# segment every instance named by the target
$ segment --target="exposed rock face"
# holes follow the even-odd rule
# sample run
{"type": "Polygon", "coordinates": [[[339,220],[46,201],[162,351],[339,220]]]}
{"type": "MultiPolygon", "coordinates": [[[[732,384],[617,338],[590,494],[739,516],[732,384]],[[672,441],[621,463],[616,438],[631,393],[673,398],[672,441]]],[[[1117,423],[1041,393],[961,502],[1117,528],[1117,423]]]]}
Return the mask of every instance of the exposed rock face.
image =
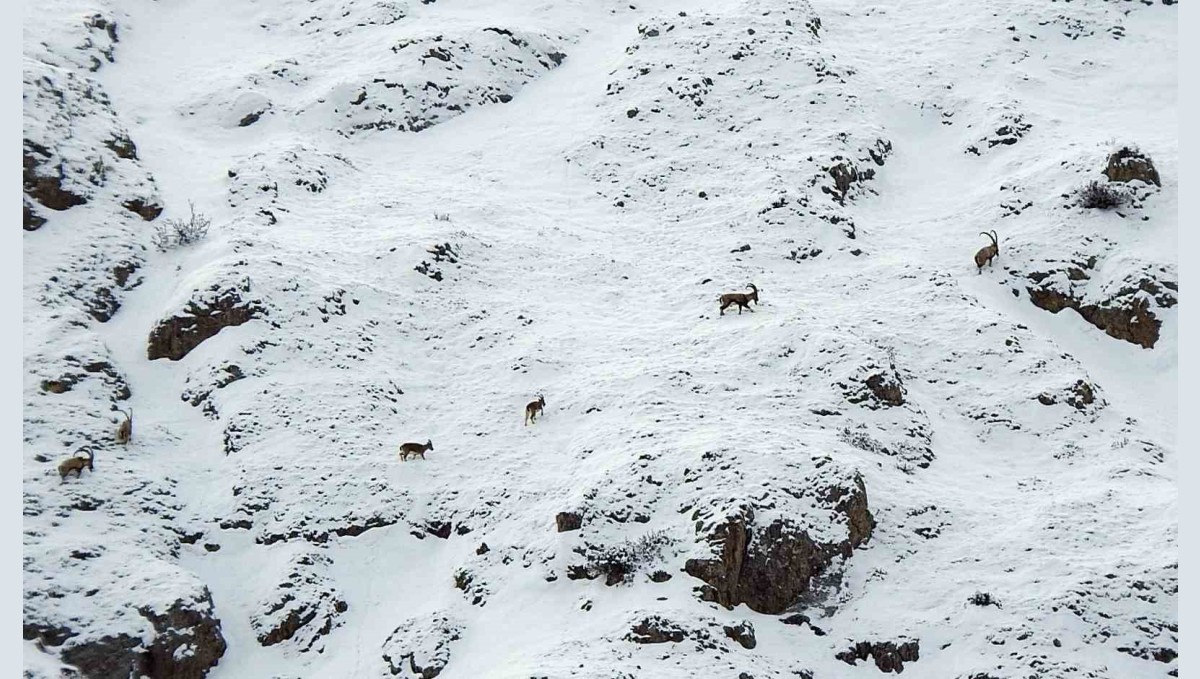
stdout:
{"type": "Polygon", "coordinates": [[[1093,387],[1087,381],[1079,380],[1070,388],[1066,401],[1070,405],[1078,410],[1084,410],[1096,401],[1095,393],[1093,387]]]}
{"type": "Polygon", "coordinates": [[[835,655],[838,659],[851,665],[855,665],[857,661],[872,658],[879,669],[884,672],[903,672],[904,662],[916,662],[919,658],[919,641],[914,640],[897,644],[893,642],[858,642],[852,648],[835,655]]]}
{"type": "Polygon", "coordinates": [[[878,373],[870,376],[866,383],[877,401],[882,404],[889,406],[901,405],[905,402],[904,397],[905,393],[903,385],[894,370],[889,373],[878,373]]]}
{"type": "Polygon", "coordinates": [[[259,613],[250,620],[260,645],[268,646],[291,640],[300,651],[322,650],[325,636],[341,623],[340,617],[349,607],[336,590],[327,570],[331,564],[330,559],[321,552],[299,554],[292,561],[276,587],[275,596],[261,602],[259,613]]]}
{"type": "Polygon", "coordinates": [[[764,526],[756,525],[754,509],[746,505],[740,513],[729,517],[706,536],[706,540],[717,550],[716,558],[687,560],[685,571],[709,584],[703,596],[729,608],[744,603],[758,613],[781,614],[809,589],[811,578],[823,571],[835,555],[847,556],[870,536],[875,524],[868,508],[866,494],[861,478],[856,478],[854,488],[829,488],[821,499],[848,518],[847,538],[837,543],[817,543],[804,527],[788,519],[776,520],[764,526]]]}
{"type": "Polygon", "coordinates": [[[141,649],[141,639],[127,635],[121,634],[78,645],[65,648],[62,653],[62,661],[77,668],[81,674],[89,679],[125,679],[131,675],[140,676],[149,674],[148,659],[141,649]]]}
{"type": "Polygon", "coordinates": [[[87,202],[87,198],[64,187],[65,173],[62,166],[46,169],[42,167],[51,159],[52,155],[49,150],[29,140],[25,140],[23,158],[23,184],[26,195],[45,207],[57,211],[62,211],[87,202]]]}
{"type": "Polygon", "coordinates": [[[26,231],[34,231],[40,228],[47,220],[43,217],[37,214],[27,197],[23,201],[23,229],[26,231]]]}
{"type": "Polygon", "coordinates": [[[148,359],[153,360],[164,357],[172,360],[180,360],[201,343],[226,328],[240,325],[263,314],[262,305],[244,299],[244,294],[249,291],[249,282],[245,281],[241,286],[214,290],[215,294],[199,301],[193,300],[188,303],[186,310],[178,315],[161,320],[154,328],[149,338],[148,359]]]}
{"type": "Polygon", "coordinates": [[[202,679],[219,661],[226,649],[219,621],[214,618],[210,595],[206,587],[200,600],[189,602],[178,600],[163,613],[146,608],[138,610],[151,624],[155,632],[154,639],[146,646],[140,638],[121,634],[75,644],[68,642],[62,653],[63,661],[75,666],[88,679],[125,679],[130,676],[147,676],[153,679],[202,679]]]}
{"type": "Polygon", "coordinates": [[[119,158],[133,160],[138,160],[137,148],[133,141],[125,134],[118,133],[108,140],[104,142],[105,146],[114,152],[119,158]]]}
{"type": "Polygon", "coordinates": [[[846,197],[854,183],[868,180],[874,178],[874,170],[870,168],[860,170],[852,163],[848,161],[834,163],[827,171],[834,181],[834,187],[822,186],[822,190],[832,196],[840,204],[844,205],[846,197]]]}
{"type": "Polygon", "coordinates": [[[906,390],[895,366],[880,367],[873,363],[860,369],[860,373],[848,382],[839,382],[838,386],[843,389],[847,400],[851,403],[864,405],[872,410],[903,405],[906,401],[906,390]],[[860,375],[866,374],[865,378],[860,375]]]}
{"type": "Polygon", "coordinates": [[[1162,323],[1152,311],[1155,306],[1165,309],[1175,306],[1177,285],[1174,281],[1162,279],[1152,271],[1144,270],[1107,286],[1100,294],[1089,295],[1087,285],[1096,262],[1095,256],[1061,269],[1027,274],[1033,284],[1026,288],[1033,304],[1053,313],[1069,308],[1075,310],[1086,320],[1112,337],[1136,344],[1145,348],[1153,348],[1158,340],[1162,323]]]}
{"type": "Polygon", "coordinates": [[[857,164],[851,160],[836,156],[832,159],[833,164],[824,170],[835,181],[833,186],[822,185],[821,190],[825,193],[831,195],[838,204],[844,205],[846,200],[855,184],[861,185],[875,177],[875,169],[868,167],[859,167],[868,160],[881,167],[892,150],[892,142],[882,139],[876,139],[873,144],[865,148],[865,157],[860,157],[857,164]]]}
{"type": "Polygon", "coordinates": [[[142,614],[150,620],[157,634],[148,651],[148,675],[155,679],[203,679],[211,668],[216,666],[226,649],[226,643],[222,636],[220,622],[213,617],[213,608],[209,592],[206,587],[203,592],[203,599],[192,606],[182,601],[178,601],[164,613],[159,614],[147,609],[140,610],[142,614]]]}
{"type": "Polygon", "coordinates": [[[1137,150],[1124,147],[1109,156],[1107,166],[1103,172],[1110,181],[1122,183],[1137,180],[1157,186],[1161,186],[1160,178],[1154,165],[1150,158],[1144,155],[1137,150]]]}
{"type": "Polygon", "coordinates": [[[582,518],[579,513],[571,512],[561,512],[556,515],[557,532],[564,532],[578,530],[582,524],[582,518]]]}
{"type": "Polygon", "coordinates": [[[830,486],[825,490],[824,502],[833,505],[834,510],[846,516],[848,521],[848,533],[846,542],[838,546],[843,556],[849,556],[852,550],[857,548],[871,537],[876,522],[869,509],[865,486],[861,478],[855,476],[853,488],[837,485],[830,486]]]}
{"type": "Polygon", "coordinates": [[[392,675],[411,674],[426,679],[437,677],[446,667],[451,657],[450,648],[452,643],[460,638],[462,626],[442,613],[431,617],[412,618],[399,625],[383,644],[383,657],[392,675]]]}

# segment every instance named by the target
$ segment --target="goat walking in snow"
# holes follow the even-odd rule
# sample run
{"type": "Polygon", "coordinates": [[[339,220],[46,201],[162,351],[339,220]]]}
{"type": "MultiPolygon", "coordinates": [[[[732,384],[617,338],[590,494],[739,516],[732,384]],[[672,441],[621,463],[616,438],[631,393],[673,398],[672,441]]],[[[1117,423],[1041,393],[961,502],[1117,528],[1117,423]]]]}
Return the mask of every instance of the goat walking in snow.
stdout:
{"type": "Polygon", "coordinates": [[[738,304],[739,316],[744,308],[752,312],[748,302],[753,301],[757,306],[759,291],[753,283],[747,285],[753,291],[749,293],[726,293],[721,295],[719,299],[720,305],[720,315],[723,315],[726,308],[733,304],[738,304]]]}
{"type": "Polygon", "coordinates": [[[525,408],[525,426],[532,422],[536,422],[537,415],[541,413],[546,404],[543,396],[539,394],[538,399],[527,404],[525,408]]]}
{"type": "Polygon", "coordinates": [[[402,443],[399,449],[399,454],[401,461],[406,461],[410,456],[414,457],[418,456],[424,460],[425,458],[425,452],[433,450],[433,445],[430,438],[425,444],[410,442],[402,443]]]}

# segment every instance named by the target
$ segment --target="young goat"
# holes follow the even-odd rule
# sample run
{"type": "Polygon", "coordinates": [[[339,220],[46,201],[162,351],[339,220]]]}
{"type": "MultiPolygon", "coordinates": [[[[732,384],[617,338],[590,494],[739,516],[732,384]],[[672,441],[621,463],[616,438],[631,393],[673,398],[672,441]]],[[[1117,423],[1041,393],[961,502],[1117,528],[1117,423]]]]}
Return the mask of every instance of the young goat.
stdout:
{"type": "Polygon", "coordinates": [[[974,259],[977,266],[977,273],[981,273],[983,266],[991,263],[992,259],[999,255],[998,239],[994,229],[991,233],[981,232],[981,235],[985,235],[991,239],[992,243],[982,248],[975,254],[974,259]]]}
{"type": "Polygon", "coordinates": [[[720,305],[720,315],[723,315],[726,308],[733,304],[738,304],[739,316],[744,308],[752,312],[748,302],[753,301],[757,306],[758,302],[758,288],[751,282],[748,286],[752,291],[751,293],[726,293],[721,295],[719,299],[720,305]]]}
{"type": "Polygon", "coordinates": [[[125,420],[119,423],[115,436],[116,442],[123,445],[127,445],[131,438],[132,432],[132,407],[128,413],[118,410],[118,411],[125,415],[125,420]]]}
{"type": "Polygon", "coordinates": [[[94,454],[88,449],[86,458],[78,456],[72,457],[65,460],[58,465],[58,469],[61,478],[60,483],[64,482],[69,473],[73,471],[77,473],[77,478],[81,477],[85,465],[89,471],[94,471],[94,464],[93,460],[94,454]]]}
{"type": "Polygon", "coordinates": [[[539,394],[538,399],[527,404],[525,408],[525,424],[527,425],[531,422],[536,422],[537,415],[541,413],[546,404],[543,396],[539,394]]]}
{"type": "Polygon", "coordinates": [[[424,444],[410,442],[402,443],[399,449],[399,454],[401,461],[405,461],[411,456],[420,456],[421,459],[425,460],[425,452],[433,450],[433,445],[430,439],[424,444]]]}

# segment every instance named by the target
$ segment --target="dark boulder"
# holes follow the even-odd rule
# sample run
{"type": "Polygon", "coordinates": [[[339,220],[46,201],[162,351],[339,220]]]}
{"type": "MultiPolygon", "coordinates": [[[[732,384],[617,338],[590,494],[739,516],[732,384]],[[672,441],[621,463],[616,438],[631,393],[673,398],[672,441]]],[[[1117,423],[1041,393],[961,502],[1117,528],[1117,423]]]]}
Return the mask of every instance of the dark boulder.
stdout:
{"type": "Polygon", "coordinates": [[[757,644],[753,625],[748,621],[743,621],[733,625],[727,625],[722,627],[727,637],[733,640],[746,649],[754,649],[757,644]]]}
{"type": "Polygon", "coordinates": [[[580,529],[582,524],[582,517],[579,513],[573,512],[561,512],[556,515],[557,532],[566,532],[580,529]]]}

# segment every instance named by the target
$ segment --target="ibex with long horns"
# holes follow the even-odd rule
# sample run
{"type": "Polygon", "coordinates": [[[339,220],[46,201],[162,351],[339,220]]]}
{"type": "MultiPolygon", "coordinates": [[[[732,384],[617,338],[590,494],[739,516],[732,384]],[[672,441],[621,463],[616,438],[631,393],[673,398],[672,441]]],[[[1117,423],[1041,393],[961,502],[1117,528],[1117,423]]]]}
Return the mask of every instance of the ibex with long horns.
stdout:
{"type": "Polygon", "coordinates": [[[757,306],[759,291],[753,283],[747,285],[753,291],[749,293],[726,293],[721,295],[719,299],[720,305],[720,315],[723,315],[726,308],[733,304],[738,304],[739,316],[744,308],[752,312],[748,302],[753,301],[757,306]]]}
{"type": "Polygon", "coordinates": [[[129,412],[117,410],[125,415],[125,420],[119,423],[115,436],[116,442],[123,445],[127,445],[131,438],[132,434],[132,407],[129,412]]]}
{"type": "Polygon", "coordinates": [[[985,235],[991,239],[992,243],[982,248],[975,254],[974,259],[977,266],[977,273],[981,273],[982,267],[991,263],[993,259],[999,254],[998,238],[994,230],[990,233],[981,231],[981,235],[985,235]]]}
{"type": "Polygon", "coordinates": [[[77,478],[81,477],[84,466],[90,471],[94,471],[94,453],[90,450],[86,450],[88,457],[75,456],[62,461],[58,466],[58,471],[60,474],[61,482],[65,482],[66,477],[73,471],[77,473],[77,478]]]}
{"type": "Polygon", "coordinates": [[[525,423],[526,425],[532,422],[536,422],[536,418],[542,411],[546,403],[543,396],[539,394],[538,399],[527,404],[525,408],[525,423]]]}

